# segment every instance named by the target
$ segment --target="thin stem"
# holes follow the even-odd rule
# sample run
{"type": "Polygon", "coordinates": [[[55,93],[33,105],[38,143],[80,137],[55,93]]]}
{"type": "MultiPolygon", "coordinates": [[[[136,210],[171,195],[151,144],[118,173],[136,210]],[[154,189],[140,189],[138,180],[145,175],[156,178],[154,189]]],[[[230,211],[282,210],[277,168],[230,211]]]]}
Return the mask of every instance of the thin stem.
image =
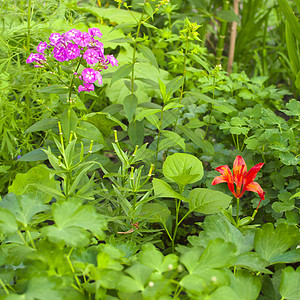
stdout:
{"type": "Polygon", "coordinates": [[[76,282],[78,286],[79,287],[73,286],[78,290],[83,294],[84,294],[83,290],[82,289],[81,284],[75,272],[75,270],[70,259],[70,256],[73,250],[73,249],[72,247],[68,255],[65,256],[69,264],[71,270],[74,276],[76,282]]]}
{"type": "Polygon", "coordinates": [[[10,294],[4,283],[0,277],[0,284],[3,288],[6,294],[9,295],[10,294]]]}
{"type": "Polygon", "coordinates": [[[159,130],[157,140],[156,150],[155,161],[155,167],[157,164],[158,156],[159,144],[161,135],[162,125],[163,117],[164,107],[164,103],[161,111],[160,124],[158,130],[159,130]]]}
{"type": "Polygon", "coordinates": [[[239,198],[236,198],[237,200],[236,215],[236,223],[238,227],[239,224],[239,198]]]}

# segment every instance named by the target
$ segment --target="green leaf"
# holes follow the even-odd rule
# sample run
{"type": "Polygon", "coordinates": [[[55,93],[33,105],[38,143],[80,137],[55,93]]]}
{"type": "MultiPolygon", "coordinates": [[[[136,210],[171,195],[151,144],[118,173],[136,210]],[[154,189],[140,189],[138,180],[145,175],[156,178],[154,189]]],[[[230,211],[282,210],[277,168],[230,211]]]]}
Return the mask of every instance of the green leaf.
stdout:
{"type": "Polygon", "coordinates": [[[64,94],[68,93],[69,88],[64,85],[51,85],[37,90],[37,92],[41,93],[54,94],[64,94]]]}
{"type": "Polygon", "coordinates": [[[138,48],[141,53],[149,60],[149,62],[159,70],[158,64],[155,56],[151,50],[147,47],[141,44],[138,44],[138,48]]]}
{"type": "Polygon", "coordinates": [[[43,203],[49,202],[52,198],[52,196],[45,193],[40,189],[37,185],[43,186],[54,189],[60,190],[59,182],[55,181],[54,176],[54,170],[48,169],[45,165],[41,164],[30,169],[27,173],[21,174],[22,173],[17,174],[15,179],[12,184],[8,187],[8,191],[17,195],[21,195],[26,193],[31,194],[38,195],[45,202],[43,203]]]}
{"type": "Polygon", "coordinates": [[[200,180],[204,175],[202,163],[199,159],[192,155],[183,153],[175,153],[174,155],[168,156],[166,160],[163,165],[163,173],[165,177],[174,182],[175,182],[180,186],[186,186],[187,184],[194,183],[200,180]]]}
{"type": "Polygon", "coordinates": [[[191,191],[188,198],[189,205],[189,209],[195,211],[205,214],[212,214],[220,212],[220,210],[225,209],[228,207],[231,201],[232,197],[218,191],[202,188],[196,188],[191,191]]]}
{"type": "Polygon", "coordinates": [[[300,267],[298,267],[296,271],[290,266],[282,270],[282,277],[279,290],[280,294],[282,297],[282,299],[291,300],[297,300],[299,299],[300,291],[300,267]]]}
{"type": "Polygon", "coordinates": [[[217,10],[216,16],[221,19],[227,22],[235,22],[239,23],[239,19],[237,15],[235,14],[233,10],[219,10],[218,12],[217,10]]]}
{"type": "Polygon", "coordinates": [[[244,235],[223,216],[219,214],[220,215],[213,215],[207,216],[201,226],[204,230],[199,233],[199,237],[193,236],[187,237],[190,243],[195,246],[199,246],[206,247],[210,241],[216,238],[220,238],[227,242],[230,242],[236,245],[237,250],[237,254],[244,253],[253,250],[253,243],[254,235],[248,231],[248,234],[244,235]]]}
{"type": "Polygon", "coordinates": [[[154,189],[154,192],[157,197],[162,197],[179,199],[183,201],[188,202],[188,199],[182,195],[174,191],[174,190],[169,184],[164,181],[160,179],[154,178],[152,181],[154,189]]]}
{"type": "Polygon", "coordinates": [[[72,109],[67,109],[61,114],[60,118],[62,129],[64,135],[67,140],[69,140],[71,131],[75,132],[77,125],[78,119],[76,114],[74,110],[72,109]]]}
{"type": "Polygon", "coordinates": [[[24,227],[28,226],[34,216],[38,213],[43,212],[49,210],[49,206],[45,205],[40,197],[38,197],[31,195],[21,195],[17,196],[11,193],[6,195],[0,203],[0,207],[6,208],[15,216],[17,221],[21,223],[24,227]]]}
{"type": "Polygon", "coordinates": [[[0,232],[6,235],[9,235],[15,233],[18,229],[17,222],[15,217],[8,209],[0,207],[0,232]]]}
{"type": "Polygon", "coordinates": [[[294,33],[298,41],[300,41],[300,25],[296,16],[289,4],[287,0],[278,0],[278,3],[288,22],[292,32],[294,33]]]}
{"type": "Polygon", "coordinates": [[[270,264],[275,263],[278,258],[281,255],[291,247],[299,243],[300,235],[299,231],[296,226],[288,225],[284,223],[280,223],[274,230],[272,223],[264,224],[262,228],[257,229],[254,241],[254,245],[255,251],[259,253],[263,259],[267,260],[270,264]]]}
{"type": "Polygon", "coordinates": [[[208,296],[207,300],[229,300],[227,299],[234,300],[240,300],[239,296],[238,296],[232,288],[228,286],[221,286],[216,290],[209,296],[208,296]]]}
{"type": "Polygon", "coordinates": [[[38,148],[33,150],[28,153],[24,154],[21,158],[18,159],[18,161],[39,161],[46,160],[48,157],[46,153],[42,150],[44,148],[38,148]]]}
{"type": "Polygon", "coordinates": [[[170,271],[170,265],[172,265],[172,269],[177,267],[177,265],[178,257],[174,254],[170,254],[164,257],[164,256],[153,244],[149,243],[143,245],[142,249],[139,253],[139,261],[148,267],[152,269],[157,271],[159,273],[170,271]]]}
{"type": "Polygon", "coordinates": [[[130,94],[124,98],[123,103],[124,110],[126,114],[127,118],[130,124],[132,122],[133,116],[134,115],[138,104],[138,100],[137,98],[134,94],[130,94]]]}
{"type": "Polygon", "coordinates": [[[143,204],[140,214],[143,218],[147,220],[147,222],[154,223],[160,222],[161,223],[165,224],[171,213],[167,207],[161,204],[157,203],[145,203],[147,204],[143,204]]]}
{"type": "Polygon", "coordinates": [[[83,119],[84,120],[92,124],[98,128],[98,130],[102,132],[105,137],[109,136],[113,127],[116,126],[120,126],[123,130],[127,130],[127,126],[125,125],[117,119],[109,114],[110,113],[98,112],[94,112],[96,113],[91,113],[84,116],[83,119]]]}
{"type": "Polygon", "coordinates": [[[230,285],[237,294],[238,295],[240,300],[256,300],[260,292],[260,291],[262,284],[260,277],[259,277],[248,272],[243,270],[239,270],[235,275],[231,276],[231,285],[230,285]]]}
{"type": "Polygon", "coordinates": [[[128,133],[130,140],[133,145],[137,145],[142,146],[144,139],[144,127],[142,123],[143,122],[136,121],[131,123],[130,123],[128,127],[128,133]]]}
{"type": "Polygon", "coordinates": [[[76,129],[76,133],[80,136],[90,140],[93,140],[100,143],[101,144],[105,145],[106,144],[102,134],[98,128],[96,126],[89,122],[85,121],[80,121],[76,129]]]}
{"type": "Polygon", "coordinates": [[[140,121],[144,119],[145,117],[161,112],[161,109],[145,109],[141,110],[136,116],[135,119],[140,121]]]}
{"type": "Polygon", "coordinates": [[[24,133],[25,134],[38,131],[42,131],[52,129],[57,126],[58,126],[58,123],[59,119],[57,118],[47,118],[37,122],[28,128],[24,133]]]}
{"type": "Polygon", "coordinates": [[[183,85],[184,81],[184,77],[183,76],[179,76],[174,78],[166,85],[166,93],[170,95],[170,96],[178,90],[183,85]]]}
{"type": "Polygon", "coordinates": [[[133,66],[132,64],[127,64],[123,66],[118,68],[113,74],[112,76],[110,85],[111,85],[115,82],[121,79],[126,77],[132,72],[133,66]]]}
{"type": "Polygon", "coordinates": [[[184,142],[184,139],[181,137],[176,133],[172,131],[162,130],[162,132],[163,136],[164,136],[171,141],[175,143],[181,147],[184,152],[186,150],[186,146],[184,142]]]}
{"type": "Polygon", "coordinates": [[[83,247],[88,245],[90,241],[90,235],[89,231],[93,233],[98,239],[102,239],[104,236],[103,230],[106,229],[106,222],[102,216],[98,214],[93,206],[87,205],[83,206],[80,202],[69,200],[68,202],[56,203],[52,204],[53,218],[56,225],[46,226],[41,229],[42,234],[46,236],[51,242],[58,243],[64,242],[67,246],[76,247],[83,247]]]}

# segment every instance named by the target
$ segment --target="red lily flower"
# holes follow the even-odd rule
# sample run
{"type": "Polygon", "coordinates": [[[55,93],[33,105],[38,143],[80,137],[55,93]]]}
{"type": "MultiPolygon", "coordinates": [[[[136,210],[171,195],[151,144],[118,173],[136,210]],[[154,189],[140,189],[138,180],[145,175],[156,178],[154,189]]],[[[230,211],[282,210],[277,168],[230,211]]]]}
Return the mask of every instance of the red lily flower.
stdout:
{"type": "Polygon", "coordinates": [[[220,183],[227,182],[229,190],[231,191],[236,198],[241,198],[245,191],[252,191],[257,193],[260,197],[260,201],[256,210],[257,210],[261,202],[264,198],[265,193],[261,187],[257,182],[253,182],[258,172],[262,167],[265,163],[260,163],[254,166],[247,172],[247,168],[246,164],[244,160],[241,156],[236,156],[233,166],[233,174],[227,165],[220,166],[215,169],[222,175],[214,178],[211,185],[215,185],[220,183]],[[234,183],[236,186],[236,190],[235,192],[234,183]]]}

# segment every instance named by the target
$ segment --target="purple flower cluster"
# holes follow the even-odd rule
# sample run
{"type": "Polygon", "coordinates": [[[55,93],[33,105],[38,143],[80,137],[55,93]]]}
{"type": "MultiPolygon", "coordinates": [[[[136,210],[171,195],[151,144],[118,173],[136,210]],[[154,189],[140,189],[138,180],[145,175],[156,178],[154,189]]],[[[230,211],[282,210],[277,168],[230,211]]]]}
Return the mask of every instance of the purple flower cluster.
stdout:
{"type": "Polygon", "coordinates": [[[74,29],[62,34],[56,33],[52,33],[49,38],[49,43],[45,42],[41,42],[37,47],[37,53],[31,53],[25,62],[30,63],[36,62],[35,67],[47,67],[47,57],[50,56],[44,53],[48,49],[52,50],[50,54],[59,62],[63,62],[77,59],[79,63],[84,66],[89,65],[93,67],[84,68],[81,74],[73,72],[77,77],[83,81],[83,85],[79,85],[78,90],[79,92],[84,91],[93,91],[94,87],[93,83],[97,81],[102,85],[102,77],[100,73],[101,69],[107,69],[109,64],[116,67],[119,63],[113,55],[104,55],[104,50],[103,43],[94,37],[102,38],[102,34],[98,28],[89,28],[87,32],[81,32],[80,30],[74,29]]]}

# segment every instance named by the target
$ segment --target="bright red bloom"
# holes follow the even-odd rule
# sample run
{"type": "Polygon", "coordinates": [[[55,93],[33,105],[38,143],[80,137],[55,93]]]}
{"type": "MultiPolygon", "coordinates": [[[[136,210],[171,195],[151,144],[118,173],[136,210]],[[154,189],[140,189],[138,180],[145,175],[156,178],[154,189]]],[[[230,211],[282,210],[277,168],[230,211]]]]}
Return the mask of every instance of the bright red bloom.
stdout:
{"type": "Polygon", "coordinates": [[[260,163],[254,166],[247,172],[247,168],[246,164],[244,160],[241,156],[236,156],[233,166],[233,174],[227,165],[220,166],[215,169],[222,175],[214,178],[211,185],[215,185],[220,183],[227,182],[229,190],[231,191],[236,198],[241,198],[245,191],[252,191],[258,193],[261,199],[258,205],[258,208],[261,202],[264,198],[265,193],[261,187],[257,182],[253,182],[258,172],[262,167],[265,163],[260,163]],[[235,192],[234,183],[236,186],[236,190],[235,192]]]}

